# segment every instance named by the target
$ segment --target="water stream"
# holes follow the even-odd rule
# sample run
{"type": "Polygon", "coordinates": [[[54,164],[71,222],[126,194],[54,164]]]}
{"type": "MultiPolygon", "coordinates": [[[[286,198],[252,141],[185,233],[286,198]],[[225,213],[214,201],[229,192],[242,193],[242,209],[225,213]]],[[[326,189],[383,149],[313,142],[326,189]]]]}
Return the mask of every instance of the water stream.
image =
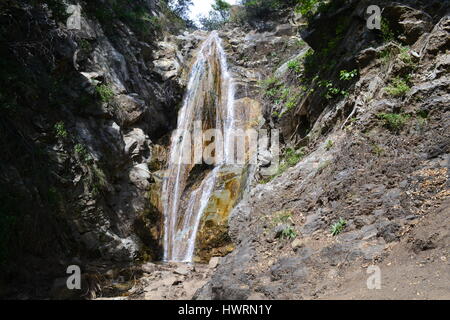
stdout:
{"type": "Polygon", "coordinates": [[[177,262],[192,262],[199,225],[202,215],[214,190],[218,174],[225,162],[232,161],[233,152],[229,152],[234,146],[231,136],[236,124],[234,102],[235,91],[226,56],[221,40],[216,32],[212,32],[204,42],[199,50],[195,61],[191,69],[185,96],[178,117],[177,129],[172,136],[170,151],[170,158],[165,179],[162,187],[164,218],[164,261],[177,262]],[[197,123],[201,123],[201,129],[217,129],[221,131],[224,143],[221,150],[216,150],[216,162],[203,179],[198,187],[189,193],[186,189],[188,185],[189,175],[198,160],[195,156],[195,150],[198,146],[203,147],[205,143],[195,130],[197,123]],[[197,144],[193,143],[193,139],[197,139],[197,144]]]}

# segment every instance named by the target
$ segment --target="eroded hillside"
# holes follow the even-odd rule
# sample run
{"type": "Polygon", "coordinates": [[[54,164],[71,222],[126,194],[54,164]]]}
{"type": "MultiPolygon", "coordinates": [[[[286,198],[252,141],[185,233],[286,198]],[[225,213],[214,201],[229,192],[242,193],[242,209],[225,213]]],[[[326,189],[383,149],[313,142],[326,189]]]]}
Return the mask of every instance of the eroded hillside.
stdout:
{"type": "MultiPolygon", "coordinates": [[[[65,12],[59,1],[6,1],[0,5],[2,67],[0,105],[3,115],[0,121],[2,147],[0,182],[0,260],[2,267],[0,294],[9,297],[152,299],[288,299],[449,298],[449,163],[450,7],[445,1],[332,1],[313,14],[299,15],[288,2],[274,14],[262,19],[239,20],[241,10],[234,6],[232,19],[218,31],[235,85],[235,107],[253,117],[251,127],[280,131],[281,161],[277,173],[265,177],[261,170],[277,161],[268,154],[260,155],[258,165],[245,167],[245,179],[236,179],[232,172],[224,173],[214,199],[223,206],[208,206],[200,227],[193,264],[161,263],[163,240],[162,184],[169,161],[170,134],[175,128],[190,71],[202,45],[209,35],[207,31],[184,31],[185,25],[167,6],[165,1],[142,0],[134,4],[124,1],[81,1],[82,30],[67,30],[65,12]],[[72,263],[83,268],[83,293],[66,290],[66,267],[72,263]],[[366,8],[375,4],[383,9],[382,30],[368,30],[366,8]],[[382,274],[382,290],[367,290],[368,266],[378,266],[382,274]],[[224,193],[238,189],[229,202],[224,193]]],[[[211,168],[199,165],[188,174],[187,190],[195,191],[211,168]]]]}

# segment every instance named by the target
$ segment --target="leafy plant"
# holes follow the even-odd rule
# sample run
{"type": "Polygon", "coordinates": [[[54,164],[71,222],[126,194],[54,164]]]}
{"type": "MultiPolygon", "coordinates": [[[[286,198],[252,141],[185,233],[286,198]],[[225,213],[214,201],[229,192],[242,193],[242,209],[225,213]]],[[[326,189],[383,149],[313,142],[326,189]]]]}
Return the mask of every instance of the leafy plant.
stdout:
{"type": "Polygon", "coordinates": [[[329,80],[324,80],[319,82],[319,87],[325,87],[326,89],[324,96],[326,99],[330,100],[334,98],[340,94],[345,95],[346,95],[346,91],[344,91],[334,86],[332,82],[329,80]]]}
{"type": "Polygon", "coordinates": [[[332,150],[330,149],[334,146],[334,142],[332,140],[328,140],[326,144],[325,148],[327,151],[332,150]]]}
{"type": "Polygon", "coordinates": [[[300,150],[296,150],[289,148],[288,148],[285,153],[281,162],[278,168],[277,173],[272,176],[268,177],[259,181],[263,184],[270,182],[270,181],[284,173],[287,169],[294,166],[299,162],[302,160],[305,155],[305,152],[303,148],[298,149],[300,150]]]}
{"type": "Polygon", "coordinates": [[[401,97],[405,95],[411,89],[406,80],[405,80],[400,77],[395,77],[397,78],[392,79],[391,84],[387,87],[385,89],[387,93],[395,97],[401,97]]]}
{"type": "Polygon", "coordinates": [[[410,48],[408,47],[401,47],[400,50],[399,58],[405,63],[408,64],[412,64],[412,58],[409,52],[410,50],[410,48]]]}
{"type": "Polygon", "coordinates": [[[332,225],[331,230],[331,232],[332,236],[336,236],[340,234],[344,230],[346,225],[347,225],[347,221],[342,218],[340,218],[338,222],[332,225]]]}
{"type": "Polygon", "coordinates": [[[390,130],[396,132],[400,131],[404,126],[408,120],[409,120],[410,116],[405,114],[385,113],[382,113],[378,114],[378,117],[384,121],[384,125],[390,130]]]}
{"type": "Polygon", "coordinates": [[[350,72],[346,70],[341,70],[340,73],[340,80],[350,80],[357,76],[358,72],[355,68],[354,70],[350,71],[350,72]]]}
{"type": "Polygon", "coordinates": [[[110,86],[106,84],[104,84],[96,87],[96,91],[100,98],[103,102],[108,103],[112,100],[114,96],[114,92],[110,86]]]}
{"type": "Polygon", "coordinates": [[[56,137],[59,138],[66,138],[68,135],[68,133],[66,129],[65,128],[64,122],[60,121],[61,122],[56,123],[54,127],[56,133],[56,137]]]}
{"type": "Polygon", "coordinates": [[[295,72],[296,73],[301,73],[302,69],[301,62],[298,60],[292,60],[288,62],[288,69],[295,72]]]}
{"type": "Polygon", "coordinates": [[[297,237],[297,233],[294,228],[295,227],[289,226],[285,228],[284,228],[281,233],[281,237],[284,239],[288,239],[291,240],[296,238],[297,237]]]}
{"type": "Polygon", "coordinates": [[[386,19],[382,18],[381,21],[381,30],[382,36],[385,42],[393,41],[395,38],[395,34],[390,27],[389,23],[386,19]]]}
{"type": "Polygon", "coordinates": [[[378,57],[381,61],[383,65],[387,65],[395,58],[397,54],[397,50],[396,47],[392,46],[389,46],[385,48],[378,53],[378,57]]]}
{"type": "Polygon", "coordinates": [[[79,157],[79,158],[82,162],[86,162],[92,159],[91,158],[91,157],[85,146],[79,143],[74,146],[74,151],[79,157]]]}

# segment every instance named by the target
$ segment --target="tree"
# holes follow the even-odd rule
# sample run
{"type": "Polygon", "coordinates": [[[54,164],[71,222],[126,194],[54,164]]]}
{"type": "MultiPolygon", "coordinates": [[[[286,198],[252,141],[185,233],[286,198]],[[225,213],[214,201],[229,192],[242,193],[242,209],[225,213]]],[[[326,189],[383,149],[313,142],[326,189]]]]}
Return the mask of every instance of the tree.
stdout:
{"type": "Polygon", "coordinates": [[[215,2],[212,6],[212,9],[207,16],[199,16],[198,20],[204,29],[209,30],[214,30],[218,29],[229,20],[230,14],[231,5],[227,2],[223,0],[215,0],[215,2]]]}
{"type": "Polygon", "coordinates": [[[168,0],[169,7],[171,8],[174,13],[184,20],[187,21],[189,20],[189,15],[190,9],[193,4],[192,0],[168,0]]]}
{"type": "Polygon", "coordinates": [[[215,0],[215,2],[212,6],[213,10],[217,11],[221,16],[223,20],[227,20],[229,18],[229,14],[231,6],[229,3],[223,0],[215,0]]]}

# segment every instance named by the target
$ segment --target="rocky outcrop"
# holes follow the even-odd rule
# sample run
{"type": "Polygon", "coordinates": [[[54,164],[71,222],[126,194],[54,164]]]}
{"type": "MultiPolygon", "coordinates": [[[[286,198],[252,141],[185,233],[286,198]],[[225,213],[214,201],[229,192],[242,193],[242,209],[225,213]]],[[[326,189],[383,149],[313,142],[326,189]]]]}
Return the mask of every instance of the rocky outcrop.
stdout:
{"type": "MultiPolygon", "coordinates": [[[[172,34],[175,23],[165,9],[165,1],[151,0],[137,3],[117,1],[114,6],[104,1],[81,1],[81,30],[67,29],[65,12],[66,6],[63,1],[35,1],[32,5],[25,1],[7,2],[0,5],[1,14],[2,66],[7,66],[2,76],[1,108],[2,112],[1,136],[4,152],[1,158],[0,184],[2,201],[0,225],[2,230],[7,230],[1,244],[2,281],[15,281],[18,290],[27,291],[21,285],[42,280],[43,284],[36,294],[45,296],[53,276],[63,277],[69,264],[78,264],[84,270],[95,261],[106,264],[129,262],[146,259],[159,259],[161,250],[161,216],[149,200],[149,192],[155,179],[149,166],[158,161],[160,154],[156,142],[172,130],[176,122],[177,106],[182,99],[183,83],[159,71],[165,68],[155,56],[165,35],[172,34]]],[[[0,294],[15,295],[14,291],[0,294]]]]}
{"type": "MultiPolygon", "coordinates": [[[[348,1],[346,6],[322,14],[310,21],[309,28],[301,34],[312,49],[302,60],[298,49],[283,59],[299,60],[270,74],[262,87],[265,103],[267,125],[281,129],[284,142],[292,149],[285,152],[279,173],[254,187],[234,209],[230,218],[230,235],[237,248],[223,260],[211,279],[196,295],[195,299],[314,299],[332,296],[357,274],[364,287],[367,265],[385,265],[384,258],[391,263],[396,257],[389,257],[391,251],[412,250],[418,252],[432,249],[431,255],[437,257],[448,248],[448,241],[434,242],[430,249],[422,241],[417,241],[419,249],[404,244],[405,235],[430,217],[447,214],[446,207],[449,149],[448,92],[449,80],[446,74],[448,38],[448,8],[437,2],[433,4],[411,0],[385,9],[387,22],[400,25],[392,42],[384,40],[382,34],[365,29],[363,12],[369,3],[362,1],[348,1]],[[306,86],[304,92],[294,103],[294,108],[287,108],[283,90],[291,92],[298,85],[306,86]],[[409,80],[400,92],[390,89],[397,78],[409,80]],[[349,81],[338,78],[341,70],[358,72],[349,81]],[[341,30],[329,39],[330,30],[341,30]]],[[[383,291],[384,299],[393,296],[415,298],[417,293],[403,286],[397,293],[383,291]]],[[[448,258],[446,253],[435,266],[442,271],[448,258]]],[[[256,61],[268,61],[267,54],[253,56],[256,61]]],[[[443,279],[428,276],[427,280],[439,285],[443,279]]],[[[440,230],[435,238],[443,239],[447,231],[440,230]]],[[[262,38],[262,34],[254,34],[253,39],[262,38]]],[[[269,43],[274,39],[265,37],[269,43]]]]}

